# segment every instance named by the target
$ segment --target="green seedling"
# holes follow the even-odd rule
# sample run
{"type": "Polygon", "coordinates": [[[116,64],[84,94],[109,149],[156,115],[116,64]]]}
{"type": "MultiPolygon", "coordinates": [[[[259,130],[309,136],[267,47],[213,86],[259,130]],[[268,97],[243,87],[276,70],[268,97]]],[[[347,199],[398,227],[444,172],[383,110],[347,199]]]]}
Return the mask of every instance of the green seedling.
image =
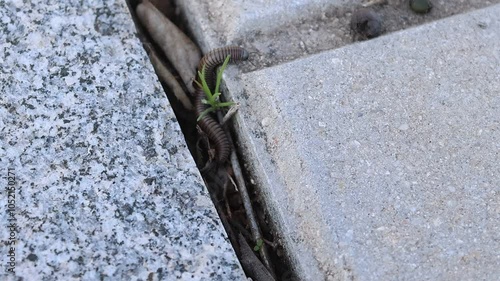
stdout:
{"type": "Polygon", "coordinates": [[[220,97],[221,93],[219,92],[220,82],[221,84],[222,75],[228,64],[230,59],[230,55],[228,55],[222,65],[219,69],[217,73],[216,82],[214,93],[211,92],[205,79],[205,67],[203,67],[201,71],[202,72],[198,71],[199,81],[200,79],[201,83],[197,81],[196,82],[203,90],[207,98],[202,100],[202,103],[211,106],[203,111],[197,119],[198,121],[208,114],[216,111],[220,109],[225,107],[229,107],[235,104],[234,102],[221,102],[220,97]]]}
{"type": "Polygon", "coordinates": [[[257,239],[256,244],[253,249],[256,252],[260,251],[260,250],[262,247],[264,242],[263,239],[257,239]]]}

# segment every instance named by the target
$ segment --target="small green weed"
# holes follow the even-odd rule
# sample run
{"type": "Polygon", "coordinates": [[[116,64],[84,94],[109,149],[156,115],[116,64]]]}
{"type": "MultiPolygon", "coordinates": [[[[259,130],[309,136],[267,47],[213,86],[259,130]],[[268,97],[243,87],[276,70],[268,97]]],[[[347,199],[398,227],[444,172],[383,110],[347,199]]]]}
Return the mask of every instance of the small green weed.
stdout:
{"type": "Polygon", "coordinates": [[[219,69],[217,73],[216,84],[214,91],[214,93],[212,93],[208,86],[207,82],[205,80],[205,67],[203,67],[201,71],[202,72],[198,71],[198,76],[201,83],[197,81],[196,82],[203,90],[207,98],[202,100],[202,103],[209,105],[210,107],[203,111],[197,119],[198,121],[208,114],[216,111],[220,109],[225,107],[229,107],[235,104],[234,102],[221,102],[220,97],[221,93],[219,91],[220,84],[222,77],[222,75],[228,64],[230,59],[230,55],[228,55],[222,65],[219,69]]]}
{"type": "Polygon", "coordinates": [[[264,242],[263,239],[257,239],[256,244],[253,249],[256,252],[260,251],[260,250],[262,247],[264,242]]]}

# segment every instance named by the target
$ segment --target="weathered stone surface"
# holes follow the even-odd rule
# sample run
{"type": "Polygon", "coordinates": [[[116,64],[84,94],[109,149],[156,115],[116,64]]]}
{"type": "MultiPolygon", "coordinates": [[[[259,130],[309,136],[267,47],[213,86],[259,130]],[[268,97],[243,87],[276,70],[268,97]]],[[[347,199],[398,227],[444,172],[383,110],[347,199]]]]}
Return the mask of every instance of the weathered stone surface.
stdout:
{"type": "Polygon", "coordinates": [[[2,269],[0,280],[123,280],[241,280],[244,276],[184,141],[176,120],[135,33],[125,1],[16,1],[0,1],[0,199],[1,213],[0,250],[2,269]],[[10,247],[15,250],[15,274],[7,273],[10,247]],[[10,208],[7,188],[15,187],[13,213],[10,208]],[[5,230],[15,217],[16,231],[5,230]],[[9,170],[16,179],[10,185],[7,177],[9,170]],[[4,241],[16,241],[11,247],[4,241]]]}
{"type": "MultiPolygon", "coordinates": [[[[240,67],[245,72],[251,71],[291,61],[302,57],[345,46],[352,43],[354,34],[351,30],[350,25],[353,12],[369,2],[383,2],[385,1],[355,0],[215,0],[210,1],[200,0],[177,1],[181,14],[185,16],[188,23],[188,27],[201,48],[206,53],[211,49],[228,45],[237,45],[247,48],[253,55],[252,59],[240,67]]],[[[423,15],[412,12],[408,0],[388,0],[383,4],[373,5],[367,8],[376,14],[381,20],[381,36],[400,30],[477,9],[500,3],[500,0],[437,1],[432,1],[433,9],[427,14],[423,15]]]]}
{"type": "Polygon", "coordinates": [[[241,106],[236,118],[241,144],[246,154],[249,167],[279,226],[302,280],[493,280],[500,276],[500,35],[500,4],[489,8],[472,12],[383,37],[242,75],[243,90],[235,83],[236,77],[227,80],[229,90],[241,106]]]}

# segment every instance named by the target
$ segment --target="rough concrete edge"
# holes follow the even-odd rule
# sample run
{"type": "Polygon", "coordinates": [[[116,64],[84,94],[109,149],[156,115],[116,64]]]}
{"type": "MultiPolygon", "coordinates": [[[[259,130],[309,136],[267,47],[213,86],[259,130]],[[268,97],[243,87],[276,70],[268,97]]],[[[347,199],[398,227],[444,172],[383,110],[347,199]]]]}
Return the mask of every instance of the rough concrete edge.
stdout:
{"type": "Polygon", "coordinates": [[[259,4],[250,3],[250,1],[215,1],[210,4],[204,1],[198,0],[187,0],[183,1],[177,1],[177,5],[181,8],[184,18],[186,18],[190,26],[200,27],[206,36],[202,36],[198,29],[194,34],[198,42],[202,42],[202,49],[218,42],[225,44],[263,31],[278,30],[288,25],[297,23],[306,18],[317,17],[333,9],[346,6],[351,7],[357,6],[361,4],[362,0],[326,0],[296,1],[292,2],[285,6],[272,4],[271,9],[257,9],[250,13],[246,13],[250,6],[259,4]],[[189,17],[186,15],[206,15],[203,17],[189,17]],[[219,40],[214,40],[210,38],[216,38],[219,40]],[[267,28],[271,25],[271,29],[267,28]],[[207,40],[206,42],[201,39],[207,40]]]}
{"type": "MultiPolygon", "coordinates": [[[[278,214],[272,217],[271,228],[275,235],[274,239],[282,245],[285,251],[286,259],[291,263],[292,269],[299,280],[320,280],[324,279],[323,273],[319,270],[320,266],[314,256],[311,249],[294,241],[301,241],[300,233],[297,230],[297,222],[289,220],[292,216],[291,210],[280,210],[274,200],[269,200],[269,198],[276,198],[277,194],[271,194],[273,189],[269,186],[278,186],[277,190],[285,190],[285,181],[276,169],[272,171],[266,171],[264,167],[263,161],[270,161],[270,159],[259,159],[256,144],[248,132],[250,127],[239,113],[232,117],[232,124],[235,134],[235,139],[238,151],[242,154],[241,160],[244,164],[246,170],[250,176],[255,182],[256,190],[259,198],[263,198],[262,203],[269,214],[278,214]]],[[[241,74],[236,70],[226,74],[223,86],[226,93],[231,93],[231,100],[244,104],[244,90],[242,86],[241,74]]],[[[284,196],[287,194],[283,193],[278,196],[284,196]]]]}

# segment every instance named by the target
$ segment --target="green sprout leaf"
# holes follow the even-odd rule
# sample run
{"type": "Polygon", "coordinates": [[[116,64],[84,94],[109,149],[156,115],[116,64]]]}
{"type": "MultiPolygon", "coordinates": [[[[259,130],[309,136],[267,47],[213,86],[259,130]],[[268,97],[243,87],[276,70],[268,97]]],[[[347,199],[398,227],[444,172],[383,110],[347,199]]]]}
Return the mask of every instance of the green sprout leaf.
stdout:
{"type": "Polygon", "coordinates": [[[222,79],[222,75],[226,68],[228,64],[230,59],[230,55],[228,55],[220,68],[217,74],[215,90],[215,93],[218,93],[219,91],[220,83],[222,79]]]}
{"type": "Polygon", "coordinates": [[[211,107],[203,111],[197,119],[197,122],[210,113],[214,111],[215,111],[215,109],[211,107]]]}
{"type": "Polygon", "coordinates": [[[219,101],[219,96],[222,94],[218,92],[214,92],[216,93],[212,96],[212,101],[215,102],[219,101]]]}
{"type": "Polygon", "coordinates": [[[222,108],[232,106],[236,103],[232,102],[221,102],[220,99],[221,94],[219,91],[223,73],[227,66],[230,60],[230,55],[228,55],[222,65],[219,69],[217,73],[216,82],[215,88],[213,94],[208,86],[207,82],[205,79],[205,66],[203,66],[202,70],[198,72],[199,81],[195,81],[197,85],[201,87],[204,93],[205,93],[206,99],[202,99],[202,103],[211,106],[203,111],[197,119],[198,121],[207,115],[222,108]]]}
{"type": "Polygon", "coordinates": [[[262,247],[264,242],[263,239],[258,239],[255,246],[254,246],[253,250],[256,252],[260,251],[260,250],[262,247]]]}
{"type": "Polygon", "coordinates": [[[236,104],[235,102],[220,102],[219,105],[219,107],[228,107],[232,106],[236,104]]]}
{"type": "Polygon", "coordinates": [[[204,65],[201,71],[202,72],[198,71],[198,73],[201,83],[201,85],[200,84],[198,81],[196,83],[202,87],[202,88],[206,95],[209,100],[212,98],[212,94],[205,79],[205,67],[204,65]]]}

